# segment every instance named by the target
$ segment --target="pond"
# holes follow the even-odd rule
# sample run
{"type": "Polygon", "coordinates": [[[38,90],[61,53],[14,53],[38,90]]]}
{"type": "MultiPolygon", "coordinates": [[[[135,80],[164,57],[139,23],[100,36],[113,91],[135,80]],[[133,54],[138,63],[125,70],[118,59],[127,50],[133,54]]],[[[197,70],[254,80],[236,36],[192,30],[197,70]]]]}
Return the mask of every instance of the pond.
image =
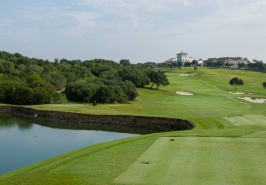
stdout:
{"type": "Polygon", "coordinates": [[[49,127],[43,126],[39,123],[38,124],[10,116],[6,116],[0,115],[0,174],[8,172],[22,167],[63,153],[93,144],[116,140],[129,137],[137,136],[138,134],[127,133],[111,131],[91,130],[84,130],[78,128],[72,129],[53,128],[49,127]]]}

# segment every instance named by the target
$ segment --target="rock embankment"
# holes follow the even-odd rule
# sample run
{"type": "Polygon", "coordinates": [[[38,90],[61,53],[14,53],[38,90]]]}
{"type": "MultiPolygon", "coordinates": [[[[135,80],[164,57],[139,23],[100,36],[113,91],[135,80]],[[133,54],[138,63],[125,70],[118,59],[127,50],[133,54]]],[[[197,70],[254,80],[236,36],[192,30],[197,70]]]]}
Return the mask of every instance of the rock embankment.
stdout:
{"type": "Polygon", "coordinates": [[[190,122],[186,120],[178,119],[165,118],[155,117],[135,116],[125,115],[97,115],[66,112],[53,111],[37,110],[23,107],[7,106],[0,106],[0,113],[5,114],[9,114],[14,116],[32,120],[41,121],[58,122],[62,123],[66,125],[101,125],[114,126],[136,128],[141,129],[145,129],[162,132],[164,131],[185,130],[189,130],[194,128],[194,125],[190,122]]]}

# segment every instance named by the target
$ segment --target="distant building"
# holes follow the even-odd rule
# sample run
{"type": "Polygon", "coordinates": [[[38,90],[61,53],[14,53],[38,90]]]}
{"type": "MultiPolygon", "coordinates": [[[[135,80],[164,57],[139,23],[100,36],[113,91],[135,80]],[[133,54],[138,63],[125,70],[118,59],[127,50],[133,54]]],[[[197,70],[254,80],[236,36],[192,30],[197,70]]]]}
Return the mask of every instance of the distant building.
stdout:
{"type": "MultiPolygon", "coordinates": [[[[189,57],[188,55],[189,54],[182,51],[181,52],[176,54],[177,57],[175,58],[170,58],[165,61],[166,64],[170,64],[174,63],[176,64],[180,62],[182,62],[185,67],[186,63],[191,63],[194,59],[193,57],[189,57]]],[[[199,59],[198,61],[198,65],[203,66],[203,64],[204,64],[202,59],[199,59]]],[[[190,64],[187,65],[190,66],[190,64]]]]}
{"type": "Polygon", "coordinates": [[[201,66],[205,65],[204,64],[204,61],[200,58],[198,61],[198,65],[201,66]]]}
{"type": "Polygon", "coordinates": [[[195,59],[193,57],[189,57],[188,55],[189,54],[182,51],[180,53],[176,54],[177,56],[176,60],[178,60],[175,62],[181,62],[184,63],[191,62],[195,59]]]}
{"type": "Polygon", "coordinates": [[[207,62],[213,62],[214,63],[218,61],[218,58],[208,58],[207,62]]]}
{"type": "MultiPolygon", "coordinates": [[[[231,68],[235,69],[239,68],[243,68],[243,64],[247,64],[248,63],[248,59],[240,57],[221,57],[219,58],[208,58],[208,59],[204,61],[200,58],[199,60],[196,60],[198,66],[203,66],[207,64],[207,66],[218,66],[231,68]],[[217,62],[219,62],[219,65],[216,65],[217,62]],[[242,65],[239,65],[240,64],[242,65]]],[[[191,66],[195,64],[189,64],[192,63],[194,59],[193,57],[189,57],[188,53],[181,51],[181,52],[176,54],[176,58],[170,58],[165,61],[166,64],[170,64],[174,63],[177,64],[180,62],[182,62],[184,66],[191,66]]]]}
{"type": "Polygon", "coordinates": [[[171,63],[176,62],[176,58],[170,58],[166,60],[165,63],[168,64],[173,64],[171,63]]]}
{"type": "Polygon", "coordinates": [[[227,67],[237,69],[238,67],[239,69],[238,64],[247,64],[248,60],[246,58],[244,59],[241,57],[222,57],[218,58],[207,58],[209,59],[205,62],[210,62],[215,63],[219,61],[223,62],[225,64],[221,67],[227,67]]]}

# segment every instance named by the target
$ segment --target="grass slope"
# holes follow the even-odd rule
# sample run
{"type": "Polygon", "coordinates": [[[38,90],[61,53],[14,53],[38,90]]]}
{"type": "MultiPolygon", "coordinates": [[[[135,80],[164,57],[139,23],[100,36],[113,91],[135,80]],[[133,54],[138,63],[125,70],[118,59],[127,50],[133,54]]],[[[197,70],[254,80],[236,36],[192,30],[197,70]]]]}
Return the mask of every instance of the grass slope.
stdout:
{"type": "Polygon", "coordinates": [[[233,70],[200,68],[196,71],[191,68],[183,68],[179,70],[166,71],[171,84],[166,87],[160,87],[160,90],[152,90],[148,88],[138,89],[140,95],[136,101],[126,105],[116,104],[105,104],[94,107],[90,104],[78,104],[72,103],[61,105],[43,105],[29,106],[37,109],[66,111],[97,114],[119,114],[181,118],[193,121],[196,125],[196,129],[188,131],[183,131],[160,133],[141,136],[91,146],[55,157],[0,176],[0,184],[109,184],[115,183],[122,184],[135,184],[139,183],[154,184],[157,177],[167,184],[173,184],[178,182],[181,184],[228,184],[263,184],[265,180],[265,159],[261,156],[265,155],[266,125],[266,112],[265,103],[260,104],[247,102],[238,98],[248,96],[266,98],[266,91],[261,84],[265,79],[265,74],[261,73],[233,70]],[[227,93],[235,88],[229,85],[229,80],[236,76],[244,81],[245,85],[237,87],[237,91],[254,94],[235,95],[227,93]],[[185,96],[177,95],[175,91],[185,91],[194,93],[194,96],[185,96]],[[137,170],[133,168],[135,164],[141,165],[141,169],[137,170]],[[149,177],[151,168],[157,173],[151,174],[155,179],[149,177]],[[168,142],[169,137],[176,137],[174,142],[168,142]],[[139,178],[132,178],[137,172],[141,173],[139,178]],[[192,74],[195,76],[182,76],[178,74],[192,74]],[[150,164],[140,164],[140,160],[150,164]],[[147,173],[147,177],[140,177],[147,173]],[[155,163],[151,163],[152,159],[155,163]]]}

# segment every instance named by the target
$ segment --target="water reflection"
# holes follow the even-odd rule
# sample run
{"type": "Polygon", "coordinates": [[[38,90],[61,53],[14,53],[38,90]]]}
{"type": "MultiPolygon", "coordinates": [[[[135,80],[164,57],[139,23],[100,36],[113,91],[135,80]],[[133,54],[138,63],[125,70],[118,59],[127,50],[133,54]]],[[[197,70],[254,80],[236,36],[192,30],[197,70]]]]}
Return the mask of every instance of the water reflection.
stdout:
{"type": "MultiPolygon", "coordinates": [[[[90,145],[103,142],[115,140],[123,138],[135,136],[140,134],[121,133],[122,129],[118,132],[114,132],[113,127],[106,128],[112,131],[88,130],[83,130],[87,128],[75,128],[75,130],[68,128],[53,128],[45,126],[39,125],[48,123],[41,123],[35,124],[31,122],[9,116],[4,116],[0,115],[0,174],[28,165],[41,160],[45,159],[76,149],[90,145]]],[[[50,123],[50,125],[55,126],[55,125],[50,123]]]]}
{"type": "Polygon", "coordinates": [[[22,130],[28,130],[32,128],[33,124],[27,121],[17,118],[9,116],[4,115],[0,115],[0,129],[8,129],[13,127],[17,127],[21,129],[22,130]]]}

